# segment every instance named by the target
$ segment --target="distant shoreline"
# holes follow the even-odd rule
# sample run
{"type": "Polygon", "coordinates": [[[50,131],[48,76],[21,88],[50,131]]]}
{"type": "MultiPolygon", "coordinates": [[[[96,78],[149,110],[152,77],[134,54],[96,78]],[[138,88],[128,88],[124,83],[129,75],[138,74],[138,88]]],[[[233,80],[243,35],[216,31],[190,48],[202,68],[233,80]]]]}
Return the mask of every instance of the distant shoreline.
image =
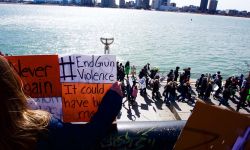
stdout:
{"type": "Polygon", "coordinates": [[[95,8],[107,8],[116,9],[120,9],[125,10],[123,9],[134,10],[143,10],[148,11],[165,12],[175,13],[190,14],[204,15],[209,16],[220,16],[231,17],[242,18],[246,18],[250,19],[250,17],[248,16],[233,16],[229,15],[213,14],[205,13],[189,12],[173,11],[163,11],[151,9],[147,10],[143,9],[129,8],[110,7],[106,7],[92,6],[86,6],[71,4],[52,3],[41,3],[25,2],[20,3],[6,2],[0,2],[0,4],[7,4],[24,5],[36,5],[53,6],[63,6],[78,7],[95,8]]]}

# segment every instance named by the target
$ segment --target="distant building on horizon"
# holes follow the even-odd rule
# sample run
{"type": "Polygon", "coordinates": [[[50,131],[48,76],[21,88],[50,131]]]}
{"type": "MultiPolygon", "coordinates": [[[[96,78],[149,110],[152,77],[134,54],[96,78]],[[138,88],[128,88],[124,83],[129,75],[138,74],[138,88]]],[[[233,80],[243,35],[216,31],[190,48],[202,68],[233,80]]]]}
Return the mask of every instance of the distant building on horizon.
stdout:
{"type": "Polygon", "coordinates": [[[46,3],[53,4],[60,4],[64,2],[63,0],[35,0],[32,2],[40,4],[46,3]]]}
{"type": "Polygon", "coordinates": [[[180,9],[181,12],[198,12],[199,8],[198,6],[190,5],[189,6],[185,6],[180,9]]]}
{"type": "Polygon", "coordinates": [[[150,9],[149,0],[142,0],[142,8],[145,9],[150,9]]]}
{"type": "Polygon", "coordinates": [[[239,11],[234,9],[227,9],[226,11],[226,15],[233,16],[237,16],[239,11]]]}
{"type": "Polygon", "coordinates": [[[160,4],[161,0],[152,0],[151,8],[157,10],[159,10],[160,6],[160,4]]]}
{"type": "Polygon", "coordinates": [[[175,7],[176,7],[176,3],[170,3],[170,6],[175,7]]]}
{"type": "Polygon", "coordinates": [[[142,0],[135,0],[135,6],[137,9],[141,9],[142,7],[142,0]]]}
{"type": "Polygon", "coordinates": [[[104,7],[115,7],[116,3],[115,5],[115,0],[101,0],[101,6],[104,7]]]}
{"type": "Polygon", "coordinates": [[[247,17],[248,16],[248,12],[245,10],[243,11],[239,11],[238,16],[247,17]]]}
{"type": "Polygon", "coordinates": [[[206,12],[207,10],[208,0],[201,0],[200,6],[199,10],[202,12],[206,12]]]}
{"type": "Polygon", "coordinates": [[[168,6],[170,6],[170,0],[161,0],[161,5],[168,6]]]}
{"type": "Polygon", "coordinates": [[[218,1],[216,0],[210,0],[208,11],[210,13],[216,13],[218,1]]]}
{"type": "MultiPolygon", "coordinates": [[[[152,0],[152,5],[151,5],[153,9],[158,10],[161,8],[159,7],[167,6],[171,6],[170,0],[152,0]]],[[[173,6],[173,7],[177,7],[175,6],[177,5],[173,6]]]]}
{"type": "Polygon", "coordinates": [[[119,7],[121,8],[125,8],[125,0],[119,0],[119,7]]]}
{"type": "Polygon", "coordinates": [[[94,6],[95,2],[94,0],[81,0],[81,5],[86,6],[94,6]]]}
{"type": "Polygon", "coordinates": [[[135,6],[135,2],[131,0],[131,1],[126,2],[125,7],[128,8],[134,8],[135,6]]]}

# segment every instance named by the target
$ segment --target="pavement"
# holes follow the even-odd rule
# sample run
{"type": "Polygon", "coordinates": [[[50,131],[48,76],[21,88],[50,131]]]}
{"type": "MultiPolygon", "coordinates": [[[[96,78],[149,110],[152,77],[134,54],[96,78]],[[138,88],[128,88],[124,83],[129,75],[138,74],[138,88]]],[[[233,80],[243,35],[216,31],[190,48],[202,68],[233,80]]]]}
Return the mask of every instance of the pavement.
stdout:
{"type": "MultiPolygon", "coordinates": [[[[195,105],[195,103],[176,101],[169,104],[171,105],[166,105],[163,101],[164,96],[159,99],[155,100],[152,99],[152,90],[148,89],[147,90],[147,96],[141,96],[139,92],[136,100],[133,104],[129,104],[129,103],[125,97],[123,100],[123,104],[122,109],[120,113],[117,118],[117,122],[124,121],[161,121],[182,120],[188,120],[189,116],[190,116],[195,105]]],[[[237,102],[238,100],[236,95],[236,99],[235,101],[229,100],[229,106],[227,106],[221,105],[220,107],[224,109],[228,109],[232,111],[236,111],[237,102]]],[[[194,92],[191,96],[195,98],[195,102],[198,100],[195,85],[195,80],[190,81],[192,89],[194,92]]],[[[210,105],[219,105],[219,101],[215,99],[211,98],[214,96],[210,95],[211,100],[209,101],[203,101],[210,105]]],[[[250,114],[250,108],[243,108],[245,109],[240,109],[240,113],[246,114],[250,114]]],[[[159,84],[161,84],[160,91],[161,95],[163,92],[164,86],[166,85],[166,81],[164,81],[159,84]]]]}

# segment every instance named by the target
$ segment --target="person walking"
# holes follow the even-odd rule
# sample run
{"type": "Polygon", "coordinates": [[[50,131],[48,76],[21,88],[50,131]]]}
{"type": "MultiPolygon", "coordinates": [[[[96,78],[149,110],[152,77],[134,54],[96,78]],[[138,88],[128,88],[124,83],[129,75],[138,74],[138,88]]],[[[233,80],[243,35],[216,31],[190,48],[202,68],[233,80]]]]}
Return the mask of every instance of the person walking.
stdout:
{"type": "Polygon", "coordinates": [[[177,66],[174,72],[174,81],[178,81],[177,80],[179,76],[179,71],[180,67],[177,66]]]}
{"type": "Polygon", "coordinates": [[[127,79],[130,77],[128,77],[130,70],[130,62],[128,60],[125,65],[125,73],[127,77],[127,79]]]}
{"type": "Polygon", "coordinates": [[[131,68],[131,75],[134,77],[136,74],[136,68],[134,64],[131,68]]]}
{"type": "Polygon", "coordinates": [[[160,84],[158,79],[154,79],[153,84],[152,96],[152,100],[153,99],[161,97],[159,96],[159,92],[160,84]]]}
{"type": "Polygon", "coordinates": [[[213,89],[213,85],[212,87],[213,83],[212,81],[209,81],[205,92],[204,99],[205,100],[209,100],[210,98],[211,93],[213,89]]]}
{"type": "Polygon", "coordinates": [[[250,78],[248,79],[246,79],[246,81],[245,86],[241,89],[240,94],[240,100],[237,105],[236,111],[238,112],[240,109],[240,108],[244,108],[246,102],[248,102],[249,105],[250,90],[250,78]]]}
{"type": "Polygon", "coordinates": [[[221,100],[220,101],[219,106],[222,104],[228,106],[228,101],[230,98],[230,91],[227,87],[225,90],[224,88],[223,95],[223,96],[221,100]]]}
{"type": "Polygon", "coordinates": [[[164,90],[162,94],[164,97],[164,102],[166,102],[166,104],[169,104],[169,95],[171,87],[171,85],[172,81],[169,82],[165,85],[164,90]]]}
{"type": "Polygon", "coordinates": [[[133,85],[132,92],[132,101],[135,102],[138,92],[138,89],[136,84],[134,87],[133,85]]]}

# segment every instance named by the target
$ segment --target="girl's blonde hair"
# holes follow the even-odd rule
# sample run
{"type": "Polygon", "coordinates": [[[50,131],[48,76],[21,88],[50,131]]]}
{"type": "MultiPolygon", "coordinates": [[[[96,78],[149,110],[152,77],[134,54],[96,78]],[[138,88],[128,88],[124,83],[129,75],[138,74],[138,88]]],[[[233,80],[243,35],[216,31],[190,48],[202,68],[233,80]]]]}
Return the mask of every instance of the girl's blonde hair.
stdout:
{"type": "Polygon", "coordinates": [[[35,149],[37,140],[38,133],[44,131],[48,125],[50,119],[50,115],[48,112],[40,110],[32,110],[28,108],[27,103],[27,98],[23,91],[23,87],[22,82],[20,78],[17,74],[11,67],[6,59],[2,56],[0,56],[0,116],[0,149],[7,150],[11,150],[16,149],[20,150],[35,149]]]}

